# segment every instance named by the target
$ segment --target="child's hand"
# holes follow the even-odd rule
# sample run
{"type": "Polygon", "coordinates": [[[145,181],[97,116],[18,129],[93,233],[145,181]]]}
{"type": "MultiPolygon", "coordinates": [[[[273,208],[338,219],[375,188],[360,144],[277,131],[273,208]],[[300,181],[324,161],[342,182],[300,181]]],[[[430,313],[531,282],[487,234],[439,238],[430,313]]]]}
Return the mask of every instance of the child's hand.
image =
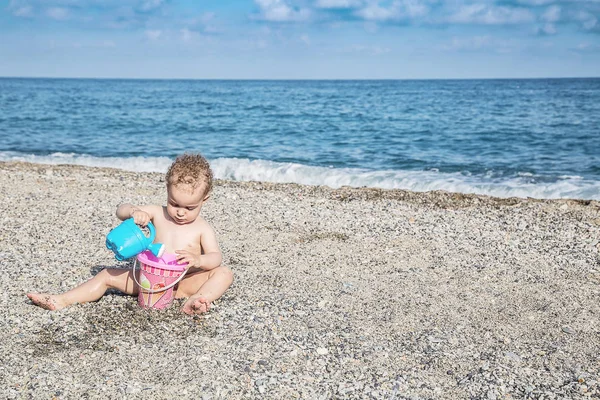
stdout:
{"type": "Polygon", "coordinates": [[[201,268],[201,256],[202,252],[200,244],[190,244],[186,249],[182,250],[175,250],[177,260],[179,264],[183,264],[188,263],[187,268],[194,267],[201,268]]]}
{"type": "Polygon", "coordinates": [[[143,226],[147,226],[147,224],[151,221],[151,217],[150,216],[147,212],[137,209],[136,209],[131,212],[130,216],[134,219],[134,222],[138,225],[143,226]]]}

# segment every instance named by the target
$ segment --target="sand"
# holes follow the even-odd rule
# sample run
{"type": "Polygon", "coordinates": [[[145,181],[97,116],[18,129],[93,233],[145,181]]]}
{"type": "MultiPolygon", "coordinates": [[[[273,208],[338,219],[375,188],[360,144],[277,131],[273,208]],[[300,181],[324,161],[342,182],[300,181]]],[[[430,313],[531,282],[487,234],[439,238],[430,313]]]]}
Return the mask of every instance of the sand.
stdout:
{"type": "Polygon", "coordinates": [[[118,222],[114,213],[120,202],[164,204],[165,195],[163,175],[107,169],[19,163],[0,163],[1,222],[0,241],[1,285],[0,398],[66,399],[85,398],[319,399],[338,398],[409,399],[600,398],[600,203],[594,201],[505,199],[440,192],[418,193],[395,191],[219,181],[202,213],[216,229],[226,263],[235,273],[235,282],[207,315],[192,317],[179,313],[178,304],[165,311],[142,311],[134,298],[111,292],[98,301],[51,312],[32,305],[25,294],[30,291],[62,292],[86,280],[105,267],[129,267],[128,262],[117,262],[104,245],[105,236],[118,222]]]}

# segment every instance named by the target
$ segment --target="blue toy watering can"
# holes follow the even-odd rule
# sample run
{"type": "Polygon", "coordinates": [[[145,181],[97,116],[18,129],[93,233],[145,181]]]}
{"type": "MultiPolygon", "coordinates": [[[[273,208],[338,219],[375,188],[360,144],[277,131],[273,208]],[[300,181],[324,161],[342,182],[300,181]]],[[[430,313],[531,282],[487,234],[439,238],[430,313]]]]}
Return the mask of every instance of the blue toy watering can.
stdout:
{"type": "Polygon", "coordinates": [[[155,256],[160,258],[164,250],[164,245],[158,243],[154,244],[153,241],[156,235],[155,227],[150,221],[147,226],[150,232],[150,237],[146,236],[140,227],[136,225],[133,218],[129,218],[116,227],[107,235],[106,242],[106,247],[115,253],[115,258],[120,261],[133,257],[146,250],[150,250],[155,256]]]}

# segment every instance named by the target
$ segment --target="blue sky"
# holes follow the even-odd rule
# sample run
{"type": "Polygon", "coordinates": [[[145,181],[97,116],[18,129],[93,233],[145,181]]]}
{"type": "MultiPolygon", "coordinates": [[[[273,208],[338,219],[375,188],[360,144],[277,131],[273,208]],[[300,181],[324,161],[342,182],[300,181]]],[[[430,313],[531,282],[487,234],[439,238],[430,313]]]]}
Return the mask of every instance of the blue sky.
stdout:
{"type": "Polygon", "coordinates": [[[505,1],[469,0],[256,0],[252,1],[204,0],[169,1],[164,0],[0,0],[0,76],[237,79],[408,79],[546,77],[579,77],[600,76],[600,0],[509,0],[505,1]]]}

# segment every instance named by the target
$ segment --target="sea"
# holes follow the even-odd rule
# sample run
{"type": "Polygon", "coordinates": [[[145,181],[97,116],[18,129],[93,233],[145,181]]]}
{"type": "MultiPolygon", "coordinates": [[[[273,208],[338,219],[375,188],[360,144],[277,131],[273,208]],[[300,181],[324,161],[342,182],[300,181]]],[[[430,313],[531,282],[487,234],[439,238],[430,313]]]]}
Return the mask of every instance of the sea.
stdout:
{"type": "Polygon", "coordinates": [[[440,190],[508,197],[600,199],[600,78],[576,79],[426,80],[163,80],[0,78],[0,160],[119,168],[132,171],[164,172],[178,153],[200,152],[210,159],[216,178],[239,181],[290,182],[309,185],[344,186],[425,191],[440,190]]]}

